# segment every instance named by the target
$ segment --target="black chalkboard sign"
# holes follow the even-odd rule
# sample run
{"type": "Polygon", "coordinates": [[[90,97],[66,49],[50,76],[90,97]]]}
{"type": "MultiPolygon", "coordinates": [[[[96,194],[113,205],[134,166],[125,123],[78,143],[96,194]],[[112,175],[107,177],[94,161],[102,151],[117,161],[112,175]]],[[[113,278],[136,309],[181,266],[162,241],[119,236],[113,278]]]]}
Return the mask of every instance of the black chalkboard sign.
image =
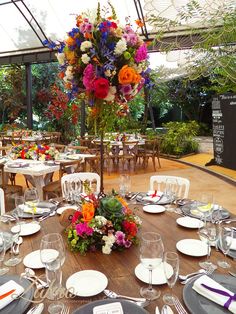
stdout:
{"type": "Polygon", "coordinates": [[[228,168],[236,170],[236,94],[226,94],[224,95],[220,95],[216,98],[213,99],[212,104],[213,130],[213,137],[214,155],[215,163],[219,165],[224,166],[228,168]]]}

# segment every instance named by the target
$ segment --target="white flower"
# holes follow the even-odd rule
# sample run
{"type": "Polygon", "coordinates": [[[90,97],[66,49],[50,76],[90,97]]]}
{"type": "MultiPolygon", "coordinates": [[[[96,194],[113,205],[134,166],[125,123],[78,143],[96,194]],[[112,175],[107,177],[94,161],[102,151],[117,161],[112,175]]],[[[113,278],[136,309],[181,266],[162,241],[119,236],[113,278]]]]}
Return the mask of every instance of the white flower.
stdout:
{"type": "Polygon", "coordinates": [[[56,56],[58,60],[59,64],[64,64],[65,62],[65,54],[63,53],[57,53],[56,56]]]}
{"type": "Polygon", "coordinates": [[[102,247],[102,252],[105,254],[110,254],[111,252],[112,251],[110,246],[108,245],[106,245],[102,247]]]}
{"type": "Polygon", "coordinates": [[[110,77],[112,75],[110,70],[109,69],[104,72],[105,76],[110,77]]]}
{"type": "Polygon", "coordinates": [[[101,226],[102,226],[106,225],[107,221],[107,219],[105,217],[101,216],[95,216],[95,221],[101,226]]]}
{"type": "Polygon", "coordinates": [[[134,216],[134,220],[137,225],[141,225],[142,223],[142,221],[139,216],[134,216]]]}
{"type": "Polygon", "coordinates": [[[82,51],[86,51],[88,49],[92,47],[92,43],[89,41],[86,41],[82,42],[82,43],[80,47],[81,52],[82,51]]]}
{"type": "Polygon", "coordinates": [[[110,234],[107,236],[103,236],[102,239],[103,240],[105,241],[105,245],[107,245],[112,246],[116,239],[114,235],[110,234]]]}
{"type": "Polygon", "coordinates": [[[71,66],[67,66],[67,68],[65,72],[65,77],[62,79],[66,82],[67,82],[73,79],[73,67],[71,66]]]}
{"type": "Polygon", "coordinates": [[[123,38],[118,41],[114,50],[114,54],[117,55],[121,55],[125,50],[126,52],[127,46],[126,42],[124,38],[123,38]]]}
{"type": "Polygon", "coordinates": [[[90,58],[87,54],[83,54],[81,58],[81,59],[84,64],[88,64],[90,60],[90,58]]]}
{"type": "Polygon", "coordinates": [[[106,101],[113,101],[115,97],[116,91],[116,87],[114,86],[110,86],[109,88],[108,95],[103,99],[106,101]]]}

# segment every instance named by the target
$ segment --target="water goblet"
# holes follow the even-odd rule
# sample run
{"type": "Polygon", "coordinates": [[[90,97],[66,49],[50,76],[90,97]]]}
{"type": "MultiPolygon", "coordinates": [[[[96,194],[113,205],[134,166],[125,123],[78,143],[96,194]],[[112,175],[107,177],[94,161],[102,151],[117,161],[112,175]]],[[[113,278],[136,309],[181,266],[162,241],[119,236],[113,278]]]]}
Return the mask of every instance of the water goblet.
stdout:
{"type": "Polygon", "coordinates": [[[24,196],[16,195],[15,198],[15,211],[16,211],[19,218],[21,218],[23,215],[24,209],[24,205],[25,201],[24,196]]]}
{"type": "Polygon", "coordinates": [[[213,195],[210,193],[202,193],[200,199],[200,203],[198,207],[198,210],[204,218],[205,222],[206,222],[208,216],[209,218],[212,214],[213,208],[213,195]]]}
{"type": "Polygon", "coordinates": [[[62,279],[62,270],[61,268],[64,263],[65,259],[65,249],[63,239],[61,235],[57,233],[52,233],[46,235],[42,237],[40,245],[40,255],[41,261],[45,267],[46,278],[49,285],[49,290],[47,296],[48,299],[53,300],[58,300],[60,296],[60,291],[62,279]]]}
{"type": "Polygon", "coordinates": [[[119,180],[119,190],[122,197],[126,197],[124,196],[129,193],[131,188],[131,179],[129,175],[125,174],[121,174],[119,180]]]}
{"type": "Polygon", "coordinates": [[[204,221],[200,220],[200,223],[198,231],[199,236],[200,240],[206,242],[208,250],[207,251],[207,258],[205,261],[201,262],[199,262],[199,266],[204,269],[206,270],[213,269],[217,269],[217,265],[213,264],[210,259],[211,249],[211,243],[215,242],[217,238],[217,226],[213,223],[210,221],[205,221],[204,217],[202,217],[204,221]]]}
{"type": "Polygon", "coordinates": [[[21,229],[21,225],[17,213],[14,213],[13,215],[15,219],[15,221],[14,222],[9,220],[8,222],[9,228],[10,233],[12,233],[11,242],[10,255],[10,259],[9,259],[3,263],[7,266],[15,266],[21,262],[22,260],[20,257],[14,256],[13,248],[15,241],[16,243],[19,239],[19,237],[21,229]]]}
{"type": "Polygon", "coordinates": [[[25,204],[29,211],[32,215],[32,222],[37,223],[37,221],[35,219],[36,207],[39,201],[39,196],[36,188],[29,188],[25,190],[24,197],[25,204]]]}
{"type": "Polygon", "coordinates": [[[174,211],[176,206],[174,204],[175,199],[178,197],[179,185],[177,179],[169,178],[167,178],[165,182],[164,193],[164,194],[169,201],[169,202],[170,203],[165,206],[167,211],[172,212],[174,211]]]}
{"type": "Polygon", "coordinates": [[[164,294],[163,299],[164,303],[170,305],[174,305],[175,300],[175,296],[173,294],[173,288],[175,284],[178,277],[179,271],[179,257],[177,253],[173,252],[165,252],[164,257],[164,271],[166,279],[168,285],[172,292],[164,294]],[[172,271],[170,273],[170,266],[172,267],[172,271]]]}
{"type": "Polygon", "coordinates": [[[6,240],[4,236],[3,232],[0,232],[0,276],[6,274],[9,270],[9,268],[7,267],[2,267],[2,263],[3,263],[6,251],[6,240]]]}
{"type": "Polygon", "coordinates": [[[220,267],[225,268],[230,268],[231,266],[231,264],[226,260],[226,256],[228,253],[230,249],[230,247],[232,243],[233,235],[233,229],[227,226],[220,226],[219,234],[220,248],[224,255],[224,260],[218,261],[217,263],[220,267]]]}
{"type": "Polygon", "coordinates": [[[141,296],[149,300],[153,300],[158,298],[161,295],[160,290],[154,289],[152,285],[152,273],[153,269],[154,269],[161,264],[163,258],[164,248],[162,240],[160,234],[153,232],[146,232],[142,234],[140,246],[140,259],[143,266],[149,270],[149,283],[148,287],[141,287],[140,292],[141,296]]]}

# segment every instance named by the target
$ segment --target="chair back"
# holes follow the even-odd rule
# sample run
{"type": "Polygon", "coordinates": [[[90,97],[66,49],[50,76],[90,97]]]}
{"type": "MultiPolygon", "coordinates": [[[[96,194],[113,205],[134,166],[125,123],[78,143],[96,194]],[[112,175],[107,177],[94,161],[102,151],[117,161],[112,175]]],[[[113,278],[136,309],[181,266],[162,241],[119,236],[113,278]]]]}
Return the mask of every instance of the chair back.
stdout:
{"type": "Polygon", "coordinates": [[[123,148],[123,155],[128,155],[133,156],[137,155],[138,147],[138,141],[124,141],[122,142],[123,148]]]}
{"type": "Polygon", "coordinates": [[[151,176],[150,179],[150,190],[156,190],[163,191],[163,187],[165,184],[167,179],[172,180],[176,180],[178,184],[178,191],[176,191],[176,194],[178,198],[188,198],[189,191],[190,185],[190,181],[186,178],[175,176],[159,175],[155,175],[157,176],[151,176]]]}
{"type": "Polygon", "coordinates": [[[0,188],[0,213],[1,215],[5,214],[5,203],[4,192],[2,188],[0,188]]]}
{"type": "Polygon", "coordinates": [[[61,178],[62,195],[65,199],[66,198],[68,194],[68,192],[75,191],[81,193],[86,193],[86,191],[87,187],[93,191],[94,192],[100,192],[100,186],[101,182],[100,177],[97,173],[85,172],[78,172],[80,173],[76,173],[65,175],[61,178]],[[95,184],[95,188],[94,190],[94,186],[95,184]]]}

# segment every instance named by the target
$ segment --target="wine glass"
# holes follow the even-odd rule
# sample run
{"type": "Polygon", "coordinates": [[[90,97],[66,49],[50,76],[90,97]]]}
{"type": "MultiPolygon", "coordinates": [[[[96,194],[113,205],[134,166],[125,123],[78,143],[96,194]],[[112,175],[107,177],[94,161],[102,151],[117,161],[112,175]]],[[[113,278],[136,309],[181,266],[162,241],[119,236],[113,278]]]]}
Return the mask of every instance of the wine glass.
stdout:
{"type": "Polygon", "coordinates": [[[233,229],[227,226],[220,226],[219,234],[220,248],[222,251],[224,255],[224,260],[218,261],[217,263],[220,267],[225,268],[230,268],[231,266],[231,264],[226,260],[226,256],[228,253],[230,249],[230,247],[232,243],[233,235],[233,229]]]}
{"type": "Polygon", "coordinates": [[[175,300],[175,296],[173,294],[173,287],[175,284],[178,277],[179,271],[179,257],[177,253],[173,252],[165,252],[164,257],[164,271],[168,286],[170,287],[171,291],[172,292],[164,294],[163,299],[164,303],[170,305],[174,305],[175,300]],[[170,265],[172,268],[171,273],[170,270],[170,265]]]}
{"type": "Polygon", "coordinates": [[[119,178],[119,190],[122,197],[126,197],[124,196],[129,193],[131,188],[131,179],[129,175],[125,174],[121,174],[119,178]]]}
{"type": "Polygon", "coordinates": [[[148,287],[142,287],[140,290],[140,295],[149,300],[153,300],[158,298],[161,295],[160,290],[154,289],[152,285],[152,273],[153,269],[154,269],[161,264],[163,258],[164,248],[162,240],[160,234],[153,232],[146,232],[142,234],[140,246],[140,259],[143,266],[149,270],[149,283],[148,287]]]}
{"type": "Polygon", "coordinates": [[[210,193],[202,193],[200,199],[200,204],[198,205],[198,209],[201,214],[204,218],[204,219],[206,223],[207,217],[208,217],[212,214],[213,208],[213,195],[210,193]]]}
{"type": "Polygon", "coordinates": [[[9,268],[7,267],[2,267],[2,264],[4,260],[6,249],[6,240],[4,236],[4,233],[2,232],[0,232],[0,276],[6,274],[9,270],[9,268]]]}
{"type": "Polygon", "coordinates": [[[166,197],[168,201],[169,199],[169,204],[168,204],[165,206],[167,211],[172,212],[175,210],[175,206],[173,204],[175,200],[178,196],[179,188],[178,180],[173,178],[167,178],[165,182],[164,194],[166,197]]]}
{"type": "Polygon", "coordinates": [[[21,218],[23,215],[24,209],[24,205],[25,201],[24,196],[16,195],[15,198],[15,209],[19,218],[21,218]]]}
{"type": "Polygon", "coordinates": [[[40,255],[41,261],[45,267],[46,278],[49,285],[49,292],[46,297],[51,300],[55,300],[59,299],[59,295],[62,279],[62,272],[61,267],[64,263],[65,259],[65,249],[63,240],[62,236],[58,233],[51,233],[42,237],[40,245],[40,255]]]}
{"type": "Polygon", "coordinates": [[[200,262],[199,263],[200,267],[206,270],[213,269],[217,269],[217,266],[211,262],[210,258],[211,250],[211,243],[215,243],[215,242],[217,238],[217,226],[213,223],[210,221],[205,221],[204,217],[202,217],[204,221],[200,220],[200,223],[198,231],[199,236],[200,240],[206,242],[207,244],[208,249],[207,252],[207,257],[206,261],[200,262]]]}
{"type": "Polygon", "coordinates": [[[7,266],[15,266],[21,262],[22,260],[22,259],[16,256],[14,256],[13,247],[14,243],[16,243],[19,239],[19,237],[21,229],[21,225],[17,214],[16,212],[12,215],[15,219],[15,221],[14,222],[10,220],[8,221],[9,229],[10,233],[12,234],[11,239],[10,257],[11,258],[6,261],[3,263],[7,266]]]}
{"type": "Polygon", "coordinates": [[[29,188],[25,190],[24,197],[25,204],[29,211],[32,215],[32,222],[37,223],[35,220],[36,207],[39,201],[39,196],[36,188],[29,188]]]}

